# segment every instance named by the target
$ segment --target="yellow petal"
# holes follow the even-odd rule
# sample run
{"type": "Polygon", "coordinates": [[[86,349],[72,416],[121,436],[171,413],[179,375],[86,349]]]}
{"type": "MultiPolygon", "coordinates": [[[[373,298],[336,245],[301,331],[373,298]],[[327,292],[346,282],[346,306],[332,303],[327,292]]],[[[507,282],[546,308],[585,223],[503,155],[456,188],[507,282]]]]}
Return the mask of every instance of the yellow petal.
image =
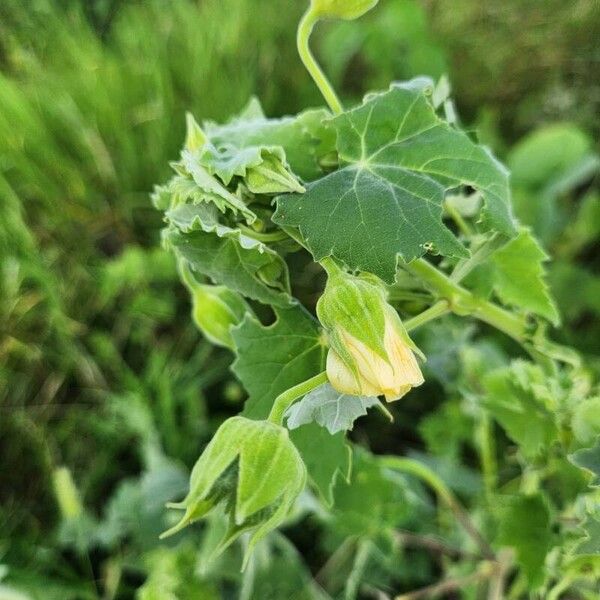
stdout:
{"type": "Polygon", "coordinates": [[[357,378],[334,350],[330,349],[327,356],[326,370],[329,381],[333,388],[342,393],[353,395],[377,396],[381,393],[378,389],[371,385],[368,381],[361,378],[357,378]]]}
{"type": "Polygon", "coordinates": [[[346,331],[340,331],[340,339],[354,359],[358,373],[358,382],[351,372],[342,362],[346,380],[343,385],[348,390],[361,388],[361,392],[349,391],[345,393],[383,395],[388,402],[400,399],[413,387],[421,385],[424,380],[414,354],[401,335],[399,335],[393,323],[386,320],[386,326],[384,334],[384,346],[387,356],[387,361],[382,357],[346,331]]]}

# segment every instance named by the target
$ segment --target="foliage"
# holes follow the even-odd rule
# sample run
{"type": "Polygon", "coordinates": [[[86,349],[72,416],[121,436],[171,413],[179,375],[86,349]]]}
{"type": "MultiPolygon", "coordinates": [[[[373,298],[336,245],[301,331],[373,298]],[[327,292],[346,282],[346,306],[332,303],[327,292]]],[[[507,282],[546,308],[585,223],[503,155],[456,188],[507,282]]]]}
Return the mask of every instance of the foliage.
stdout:
{"type": "MultiPolygon", "coordinates": [[[[575,75],[567,54],[588,45],[597,24],[584,0],[572,14],[562,7],[554,20],[560,44],[537,41],[521,22],[548,14],[516,0],[494,9],[466,0],[447,10],[442,3],[383,0],[362,19],[318,26],[315,46],[349,106],[339,114],[328,82],[307,64],[331,106],[304,110],[319,103],[290,41],[303,3],[233,0],[69,3],[7,0],[0,8],[0,444],[5,467],[0,478],[0,598],[333,598],[392,597],[442,580],[451,593],[470,598],[483,588],[493,597],[594,598],[600,573],[598,489],[600,310],[598,303],[598,158],[594,143],[593,83],[575,75]],[[344,315],[345,300],[316,309],[334,270],[383,291],[350,298],[355,307],[344,315]],[[376,397],[402,370],[385,371],[388,361],[422,371],[424,382],[387,408],[376,397]],[[547,58],[556,88],[540,77],[505,77],[514,56],[547,58]],[[164,503],[177,503],[187,494],[192,519],[207,517],[163,541],[158,537],[176,523],[164,503]],[[461,117],[484,124],[480,139],[460,125],[447,80],[438,78],[449,68],[461,117]],[[169,181],[169,164],[184,136],[185,111],[208,118],[200,124],[188,117],[188,134],[169,181]],[[517,141],[514,135],[542,121],[545,114],[572,118],[538,127],[517,141]],[[378,386],[373,394],[351,395],[357,381],[378,386]],[[350,374],[330,357],[345,352],[350,374]],[[480,141],[492,142],[508,168],[480,141]],[[236,454],[223,471],[214,460],[236,454]],[[162,215],[164,249],[157,247],[162,215]]],[[[315,2],[327,16],[356,17],[376,2],[315,2]]]]}

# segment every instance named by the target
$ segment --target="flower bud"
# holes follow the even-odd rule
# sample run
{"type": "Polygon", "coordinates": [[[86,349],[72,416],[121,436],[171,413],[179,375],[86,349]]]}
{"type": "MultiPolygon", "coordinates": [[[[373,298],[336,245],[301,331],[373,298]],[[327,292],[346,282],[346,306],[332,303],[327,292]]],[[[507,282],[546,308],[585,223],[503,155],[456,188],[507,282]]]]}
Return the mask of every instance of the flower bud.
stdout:
{"type": "Polygon", "coordinates": [[[245,182],[251,192],[258,194],[270,194],[294,192],[302,193],[306,191],[286,166],[284,153],[276,148],[270,149],[263,149],[261,153],[262,160],[259,165],[248,167],[245,182]]]}
{"type": "Polygon", "coordinates": [[[183,279],[190,292],[192,301],[192,317],[194,322],[209,341],[216,345],[234,349],[234,344],[231,332],[231,327],[238,325],[250,309],[244,300],[240,295],[224,286],[219,286],[199,283],[195,278],[188,267],[182,264],[180,268],[183,279]]]}
{"type": "Polygon", "coordinates": [[[204,517],[218,505],[222,505],[229,517],[229,527],[216,552],[220,552],[246,531],[252,531],[244,562],[256,543],[282,522],[306,483],[306,468],[286,429],[267,421],[258,421],[236,416],[225,421],[221,426],[196,463],[191,473],[189,493],[181,503],[169,504],[168,507],[184,510],[184,515],[177,525],[163,533],[161,537],[172,535],[193,522],[204,517]]]}
{"type": "Polygon", "coordinates": [[[231,332],[231,327],[238,325],[248,310],[246,303],[237,293],[223,286],[207,285],[198,284],[192,292],[192,316],[195,323],[202,332],[213,344],[233,349],[234,344],[231,332]]]}
{"type": "Polygon", "coordinates": [[[378,2],[378,0],[311,0],[311,10],[318,18],[326,18],[350,20],[356,19],[364,14],[374,7],[378,2]]]}
{"type": "Polygon", "coordinates": [[[423,378],[414,353],[423,356],[409,337],[396,311],[386,302],[384,289],[376,278],[359,277],[348,275],[328,260],[326,266],[329,276],[325,290],[317,305],[317,314],[328,335],[330,345],[326,368],[330,384],[340,392],[355,395],[384,395],[387,401],[394,401],[405,395],[410,389],[423,383],[423,378]]]}

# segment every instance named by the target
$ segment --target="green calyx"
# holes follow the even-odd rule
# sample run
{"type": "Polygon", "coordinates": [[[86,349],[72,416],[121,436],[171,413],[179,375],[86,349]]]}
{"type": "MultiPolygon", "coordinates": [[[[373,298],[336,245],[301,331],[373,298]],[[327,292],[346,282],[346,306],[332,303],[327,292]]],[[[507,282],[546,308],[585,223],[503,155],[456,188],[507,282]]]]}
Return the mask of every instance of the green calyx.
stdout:
{"type": "Polygon", "coordinates": [[[343,333],[347,333],[361,342],[385,360],[387,356],[383,340],[386,323],[387,304],[383,287],[375,277],[350,275],[344,271],[331,259],[325,259],[322,263],[328,274],[328,280],[323,294],[317,304],[317,315],[328,335],[331,347],[344,359],[347,354],[347,347],[342,340],[343,333]]]}
{"type": "Polygon", "coordinates": [[[358,18],[373,8],[378,2],[378,0],[311,0],[311,10],[316,17],[324,19],[335,19],[352,20],[358,18]]]}
{"type": "Polygon", "coordinates": [[[170,536],[205,516],[218,505],[222,505],[229,518],[229,527],[215,553],[220,553],[244,532],[248,530],[251,534],[244,561],[244,566],[256,543],[284,521],[306,482],[306,468],[286,429],[267,421],[256,421],[241,417],[233,417],[223,423],[196,463],[191,474],[189,492],[183,502],[170,504],[168,507],[185,511],[181,520],[160,537],[170,536]]]}

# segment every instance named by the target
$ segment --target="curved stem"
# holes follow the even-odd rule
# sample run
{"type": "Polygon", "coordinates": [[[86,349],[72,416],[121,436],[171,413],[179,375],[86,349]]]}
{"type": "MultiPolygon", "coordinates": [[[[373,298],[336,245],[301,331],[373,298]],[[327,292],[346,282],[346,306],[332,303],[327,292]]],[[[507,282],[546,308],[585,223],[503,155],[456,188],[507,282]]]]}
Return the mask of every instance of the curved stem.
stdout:
{"type": "Polygon", "coordinates": [[[261,232],[257,232],[243,225],[238,225],[239,229],[244,233],[244,235],[251,238],[265,243],[282,241],[289,238],[288,234],[284,231],[280,230],[265,233],[261,232]]]}
{"type": "Polygon", "coordinates": [[[201,284],[197,281],[192,272],[188,262],[184,259],[180,259],[177,264],[177,266],[181,280],[191,293],[201,284]]]}
{"type": "Polygon", "coordinates": [[[415,329],[430,321],[440,317],[450,312],[450,307],[448,301],[443,298],[419,314],[405,321],[404,326],[407,332],[415,329]]]}
{"type": "Polygon", "coordinates": [[[463,577],[453,577],[429,586],[395,596],[394,600],[424,600],[445,595],[450,592],[463,591],[469,586],[491,578],[494,573],[493,567],[489,563],[483,562],[478,570],[471,574],[463,577]]]}
{"type": "Polygon", "coordinates": [[[325,257],[319,261],[320,264],[327,273],[328,277],[330,278],[344,273],[344,271],[337,263],[332,257],[325,257]]]}
{"type": "Polygon", "coordinates": [[[412,459],[402,457],[390,456],[385,456],[380,459],[381,464],[386,467],[412,475],[423,481],[433,489],[441,500],[452,510],[456,517],[467,533],[474,541],[480,549],[483,556],[490,560],[495,560],[495,556],[493,551],[489,545],[483,538],[470,519],[464,508],[460,504],[454,495],[438,475],[428,467],[422,463],[412,459]]]}
{"type": "Polygon", "coordinates": [[[309,39],[315,25],[319,19],[310,7],[300,21],[297,33],[297,46],[300,57],[305,67],[313,79],[330,108],[334,114],[339,114],[343,112],[343,107],[332,86],[324,73],[315,59],[309,47],[309,39]]]}
{"type": "Polygon", "coordinates": [[[284,413],[295,401],[323,383],[327,382],[327,377],[326,372],[322,372],[317,375],[285,391],[276,398],[269,414],[267,420],[278,425],[282,425],[284,413]]]}

